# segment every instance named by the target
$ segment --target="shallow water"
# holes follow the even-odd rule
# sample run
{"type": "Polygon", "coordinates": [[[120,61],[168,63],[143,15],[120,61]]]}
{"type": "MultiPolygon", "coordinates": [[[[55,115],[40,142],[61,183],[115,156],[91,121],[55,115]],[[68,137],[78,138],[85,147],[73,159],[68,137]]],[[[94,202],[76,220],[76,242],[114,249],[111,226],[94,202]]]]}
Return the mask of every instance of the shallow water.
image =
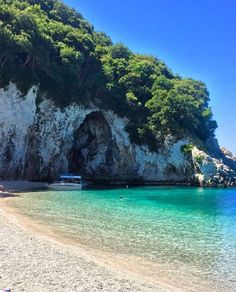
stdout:
{"type": "Polygon", "coordinates": [[[24,194],[9,203],[13,206],[19,208],[28,216],[34,218],[39,222],[48,224],[65,236],[96,249],[121,255],[127,257],[132,256],[137,257],[148,263],[155,263],[184,269],[190,275],[193,271],[195,282],[206,280],[225,285],[226,291],[236,291],[236,189],[213,189],[191,188],[157,187],[143,187],[139,188],[104,190],[91,190],[64,192],[37,192],[24,194]]]}

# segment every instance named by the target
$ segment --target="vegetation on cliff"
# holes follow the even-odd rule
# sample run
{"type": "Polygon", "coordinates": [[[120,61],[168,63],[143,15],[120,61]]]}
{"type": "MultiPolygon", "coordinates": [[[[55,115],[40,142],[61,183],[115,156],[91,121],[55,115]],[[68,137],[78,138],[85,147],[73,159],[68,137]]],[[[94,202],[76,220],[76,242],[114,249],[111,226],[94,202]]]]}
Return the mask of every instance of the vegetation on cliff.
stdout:
{"type": "Polygon", "coordinates": [[[203,141],[213,134],[217,124],[212,118],[212,113],[209,107],[209,94],[204,83],[190,79],[184,79],[172,73],[170,69],[160,60],[151,56],[135,54],[121,43],[113,44],[111,39],[103,33],[98,32],[77,12],[57,0],[0,0],[0,87],[6,86],[11,81],[16,83],[22,92],[26,92],[34,84],[39,85],[40,95],[44,94],[60,106],[64,106],[74,102],[87,105],[92,103],[103,109],[111,109],[119,115],[128,117],[130,122],[127,127],[133,142],[149,144],[151,149],[155,149],[164,136],[170,133],[182,137],[190,135],[203,141]]]}

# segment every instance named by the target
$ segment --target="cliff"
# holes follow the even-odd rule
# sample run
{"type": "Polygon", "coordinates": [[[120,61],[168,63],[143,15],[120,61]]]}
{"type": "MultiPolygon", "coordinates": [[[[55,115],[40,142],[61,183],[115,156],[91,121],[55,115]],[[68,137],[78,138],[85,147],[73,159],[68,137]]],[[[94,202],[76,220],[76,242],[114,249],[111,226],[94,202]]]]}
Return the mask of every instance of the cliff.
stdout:
{"type": "Polygon", "coordinates": [[[210,154],[198,149],[197,146],[192,147],[188,154],[183,151],[184,147],[193,143],[190,139],[177,139],[170,135],[166,136],[165,141],[158,151],[152,152],[147,145],[139,145],[132,143],[126,130],[128,119],[120,117],[110,110],[103,111],[91,104],[87,106],[82,106],[75,103],[63,108],[59,108],[50,100],[42,96],[38,99],[38,87],[33,86],[24,97],[15,84],[10,83],[8,87],[0,89],[0,176],[5,179],[15,179],[46,180],[54,178],[61,172],[73,172],[80,173],[85,179],[96,181],[159,183],[176,183],[181,182],[206,185],[234,185],[236,180],[236,164],[232,157],[219,149],[216,142],[212,152],[216,152],[219,157],[211,157],[210,154]]]}
{"type": "Polygon", "coordinates": [[[5,178],[24,178],[32,180],[46,180],[55,178],[61,172],[78,172],[86,179],[96,181],[163,183],[188,183],[206,185],[233,185],[235,181],[236,162],[230,153],[220,149],[214,134],[217,125],[209,104],[210,96],[206,86],[203,82],[183,77],[173,73],[159,58],[134,53],[122,43],[114,44],[105,33],[95,31],[92,25],[78,12],[57,0],[0,0],[0,177],[5,178]]]}

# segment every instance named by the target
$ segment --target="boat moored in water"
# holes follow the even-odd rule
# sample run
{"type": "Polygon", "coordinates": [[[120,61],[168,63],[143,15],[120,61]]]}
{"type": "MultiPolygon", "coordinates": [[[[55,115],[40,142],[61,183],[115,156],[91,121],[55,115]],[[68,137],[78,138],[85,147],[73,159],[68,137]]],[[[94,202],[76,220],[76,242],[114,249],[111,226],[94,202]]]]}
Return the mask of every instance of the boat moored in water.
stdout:
{"type": "Polygon", "coordinates": [[[65,174],[67,175],[60,175],[59,177],[59,181],[48,185],[48,188],[55,190],[64,190],[62,191],[69,190],[79,190],[83,189],[82,179],[81,176],[74,175],[70,174],[65,174]]]}

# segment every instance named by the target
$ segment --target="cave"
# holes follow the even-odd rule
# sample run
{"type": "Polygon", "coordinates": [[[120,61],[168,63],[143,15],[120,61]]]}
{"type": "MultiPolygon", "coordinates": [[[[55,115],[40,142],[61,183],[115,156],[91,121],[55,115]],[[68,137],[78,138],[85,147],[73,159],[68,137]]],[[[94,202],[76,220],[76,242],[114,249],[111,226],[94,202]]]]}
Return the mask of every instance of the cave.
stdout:
{"type": "Polygon", "coordinates": [[[109,180],[112,174],[113,156],[116,150],[112,136],[111,130],[109,125],[107,121],[101,112],[93,112],[87,116],[82,124],[74,133],[74,141],[73,146],[69,154],[69,171],[74,173],[79,174],[86,180],[94,181],[109,180]]]}

